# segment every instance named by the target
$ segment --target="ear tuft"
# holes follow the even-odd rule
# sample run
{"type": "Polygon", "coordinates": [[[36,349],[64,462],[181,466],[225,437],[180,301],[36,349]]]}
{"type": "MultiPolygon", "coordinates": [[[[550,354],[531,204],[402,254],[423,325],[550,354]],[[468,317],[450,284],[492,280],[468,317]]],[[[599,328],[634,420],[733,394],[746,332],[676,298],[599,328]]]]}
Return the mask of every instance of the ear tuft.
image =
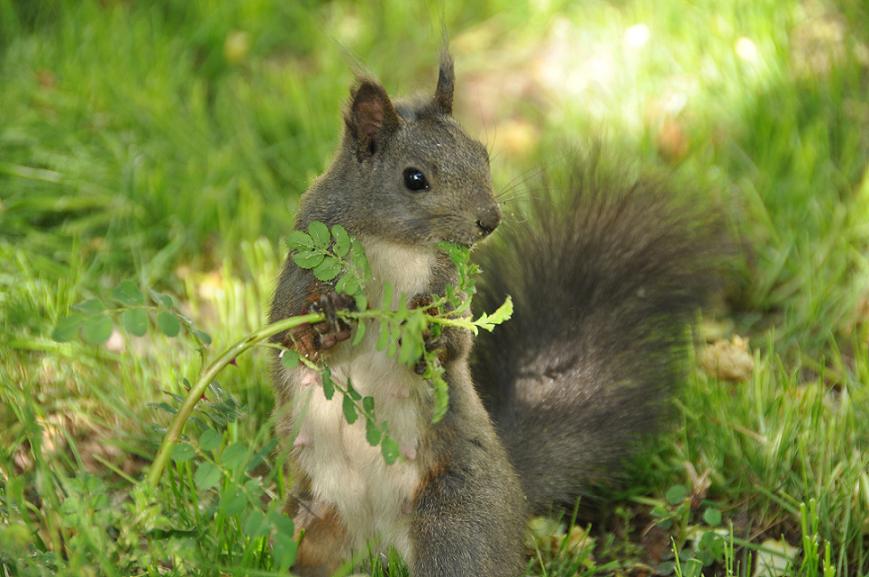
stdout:
{"type": "Polygon", "coordinates": [[[356,145],[357,156],[361,160],[374,154],[381,149],[387,138],[399,125],[399,118],[384,88],[372,80],[362,79],[351,92],[351,102],[349,111],[345,119],[349,133],[356,145]]]}
{"type": "Polygon", "coordinates": [[[448,115],[452,113],[454,86],[454,69],[453,60],[446,48],[441,51],[441,57],[437,85],[434,98],[434,104],[437,110],[443,114],[448,115]]]}

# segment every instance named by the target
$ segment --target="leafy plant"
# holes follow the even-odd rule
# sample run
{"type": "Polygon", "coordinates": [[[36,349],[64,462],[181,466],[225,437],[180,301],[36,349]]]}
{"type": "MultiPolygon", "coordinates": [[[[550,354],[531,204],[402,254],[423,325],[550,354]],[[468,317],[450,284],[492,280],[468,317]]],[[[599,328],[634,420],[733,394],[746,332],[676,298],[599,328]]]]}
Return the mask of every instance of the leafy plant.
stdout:
{"type": "MultiPolygon", "coordinates": [[[[370,278],[370,268],[362,245],[340,225],[329,226],[314,220],[305,231],[293,231],[288,240],[291,257],[298,266],[312,272],[320,282],[333,283],[335,291],[353,298],[357,310],[343,310],[336,312],[342,320],[357,323],[351,345],[356,345],[364,338],[367,322],[377,321],[379,325],[377,348],[409,367],[422,366],[421,375],[432,385],[434,400],[432,419],[435,423],[442,419],[448,407],[448,386],[436,351],[426,347],[426,338],[436,338],[448,327],[468,330],[476,334],[479,329],[489,330],[511,318],[512,302],[509,298],[493,313],[470,319],[470,302],[475,290],[474,278],[480,269],[471,263],[469,249],[445,243],[438,246],[449,255],[457,270],[457,284],[448,288],[446,294],[434,296],[422,307],[408,307],[408,295],[400,295],[398,309],[392,310],[393,288],[386,284],[379,309],[369,309],[364,290],[370,278]]],[[[156,485],[169,459],[186,450],[176,444],[190,415],[220,371],[236,361],[237,357],[255,346],[279,346],[266,342],[274,335],[300,326],[325,321],[324,313],[312,313],[287,318],[257,330],[228,348],[210,363],[206,363],[211,336],[195,327],[191,320],[179,312],[171,296],[148,290],[149,299],[130,281],[124,281],[112,290],[113,307],[107,307],[98,299],[89,299],[72,307],[75,312],[60,320],[53,333],[55,340],[66,341],[79,336],[85,343],[97,345],[106,342],[118,322],[130,335],[143,336],[153,323],[166,337],[178,337],[184,331],[195,340],[203,359],[203,369],[178,409],[153,462],[148,478],[151,485],[156,485]]],[[[380,446],[386,463],[394,463],[399,454],[398,444],[388,431],[388,424],[377,420],[374,397],[361,395],[350,382],[336,383],[327,363],[318,364],[290,349],[281,348],[281,361],[286,368],[293,368],[301,363],[319,372],[325,396],[330,399],[340,392],[344,417],[352,425],[361,416],[366,422],[366,438],[372,446],[380,446]]],[[[200,481],[210,480],[215,473],[204,464],[200,481]]]]}
{"type": "MultiPolygon", "coordinates": [[[[256,452],[247,444],[227,434],[239,413],[239,404],[215,382],[218,374],[245,352],[255,346],[279,347],[281,363],[289,369],[302,365],[318,372],[327,400],[340,395],[344,419],[351,424],[364,419],[366,440],[373,446],[379,446],[385,462],[392,464],[400,457],[399,445],[389,432],[387,423],[376,418],[374,397],[361,395],[350,382],[338,382],[327,363],[317,363],[268,339],[278,333],[325,320],[323,312],[291,317],[252,332],[209,361],[211,338],[179,310],[173,297],[150,290],[144,291],[127,279],[110,291],[109,304],[95,297],[73,306],[71,314],[59,320],[52,334],[61,343],[78,338],[88,345],[105,344],[117,328],[139,338],[155,328],[169,339],[183,337],[192,341],[202,357],[202,367],[194,384],[184,380],[187,396],[170,394],[171,401],[155,405],[173,416],[144,482],[134,482],[125,513],[99,520],[98,527],[113,527],[121,535],[149,534],[155,540],[169,540],[183,558],[220,559],[228,565],[286,572],[294,561],[297,546],[292,519],[282,513],[280,500],[265,499],[266,489],[261,479],[251,473],[275,447],[274,440],[256,452]],[[177,508],[165,510],[158,490],[169,485],[177,508]],[[189,503],[201,504],[191,511],[189,503]]],[[[294,231],[288,240],[293,261],[353,300],[356,310],[338,310],[339,318],[356,324],[351,347],[361,343],[368,323],[379,323],[377,348],[407,366],[417,368],[434,390],[433,422],[442,419],[448,405],[448,390],[436,349],[426,346],[426,339],[437,339],[445,329],[488,330],[509,319],[513,307],[509,299],[493,314],[469,318],[477,268],[470,262],[467,248],[442,245],[456,267],[458,284],[417,308],[408,306],[408,295],[401,295],[393,311],[393,288],[386,285],[379,309],[369,308],[364,289],[370,279],[370,268],[362,246],[341,227],[312,222],[306,231],[294,231]]],[[[80,508],[100,509],[107,503],[99,487],[88,490],[88,500],[65,500],[77,520],[83,519],[80,508]]],[[[137,544],[118,539],[118,557],[126,555],[137,544]]],[[[106,536],[94,533],[95,548],[106,536]]]]}
{"type": "MultiPolygon", "coordinates": [[[[436,340],[447,327],[469,330],[475,334],[481,329],[492,331],[494,327],[508,320],[512,314],[512,302],[509,296],[497,310],[490,314],[485,313],[476,319],[469,318],[472,298],[476,291],[475,278],[480,269],[470,261],[470,249],[450,243],[441,243],[437,246],[449,256],[456,269],[457,284],[448,286],[445,295],[434,295],[420,307],[410,307],[407,300],[414,295],[399,295],[397,309],[393,310],[394,288],[385,283],[379,309],[369,309],[364,290],[370,279],[370,267],[361,244],[350,237],[341,225],[335,225],[330,229],[318,220],[309,224],[307,231],[294,230],[288,241],[293,260],[301,268],[311,270],[318,281],[333,282],[336,292],[353,297],[357,311],[338,311],[339,317],[348,322],[357,321],[353,344],[361,342],[367,330],[366,322],[377,321],[379,325],[377,348],[410,368],[415,366],[432,387],[434,400],[432,420],[435,424],[442,419],[448,409],[448,388],[436,348],[426,346],[426,340],[436,340]]],[[[394,461],[398,446],[385,429],[385,423],[378,424],[373,414],[374,398],[362,398],[348,382],[338,389],[342,394],[345,417],[349,424],[355,422],[357,411],[365,416],[369,442],[382,443],[383,453],[388,462],[394,461]]],[[[326,397],[331,399],[335,385],[327,366],[307,365],[320,371],[326,397]]],[[[285,352],[283,356],[285,366],[295,366],[299,357],[285,352]]]]}
{"type": "Polygon", "coordinates": [[[668,574],[675,571],[677,575],[688,577],[699,577],[703,569],[725,560],[726,546],[726,534],[720,527],[722,519],[721,511],[712,503],[706,503],[700,516],[701,523],[692,523],[696,509],[691,490],[683,484],[674,484],[666,491],[663,502],[651,500],[646,501],[652,505],[651,514],[658,526],[673,532],[672,540],[676,555],[673,561],[665,561],[657,570],[662,574],[668,574]]]}
{"type": "Polygon", "coordinates": [[[195,341],[199,348],[204,348],[211,344],[211,336],[196,327],[193,322],[179,311],[174,299],[170,295],[153,291],[147,291],[147,298],[132,280],[125,280],[116,286],[111,292],[109,305],[99,298],[91,298],[72,306],[72,313],[60,319],[52,333],[53,339],[59,342],[68,342],[79,336],[83,342],[92,345],[100,345],[108,341],[116,325],[122,327],[130,336],[144,337],[153,324],[163,335],[172,338],[182,333],[182,327],[195,341]]]}

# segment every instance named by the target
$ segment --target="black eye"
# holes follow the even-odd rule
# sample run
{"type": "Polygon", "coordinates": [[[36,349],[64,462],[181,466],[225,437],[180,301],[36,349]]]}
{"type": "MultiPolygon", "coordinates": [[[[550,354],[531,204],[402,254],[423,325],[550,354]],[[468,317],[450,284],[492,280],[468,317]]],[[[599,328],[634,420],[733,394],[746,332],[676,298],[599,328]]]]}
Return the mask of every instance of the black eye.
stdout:
{"type": "Polygon", "coordinates": [[[416,192],[430,189],[429,188],[429,184],[424,174],[420,170],[411,167],[404,170],[403,176],[404,178],[404,183],[407,189],[416,192]]]}

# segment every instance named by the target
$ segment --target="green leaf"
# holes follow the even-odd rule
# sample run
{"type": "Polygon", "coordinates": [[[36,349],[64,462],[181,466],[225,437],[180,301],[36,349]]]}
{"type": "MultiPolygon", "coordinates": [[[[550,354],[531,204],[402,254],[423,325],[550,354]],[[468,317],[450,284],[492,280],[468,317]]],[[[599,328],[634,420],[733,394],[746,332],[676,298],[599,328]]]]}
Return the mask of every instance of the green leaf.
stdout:
{"type": "Polygon", "coordinates": [[[281,351],[280,359],[283,366],[288,369],[292,369],[298,366],[300,362],[300,355],[295,351],[291,349],[285,349],[281,351]]]}
{"type": "Polygon", "coordinates": [[[225,492],[221,493],[219,507],[222,511],[229,515],[237,515],[244,510],[246,503],[246,498],[242,490],[239,487],[235,486],[225,492]]]}
{"type": "Polygon", "coordinates": [[[197,340],[203,345],[207,346],[211,344],[212,340],[211,336],[207,333],[201,330],[197,329],[193,329],[192,333],[197,340]]]}
{"type": "Polygon", "coordinates": [[[133,308],[124,310],[121,316],[122,324],[126,332],[132,335],[141,337],[146,334],[148,327],[148,315],[146,310],[141,308],[133,308]]]}
{"type": "Polygon", "coordinates": [[[682,577],[699,577],[702,569],[702,564],[699,560],[691,558],[681,560],[681,573],[682,577]]]}
{"type": "Polygon", "coordinates": [[[397,459],[399,455],[399,445],[392,437],[387,434],[384,434],[381,446],[381,452],[387,464],[393,464],[397,459]]]}
{"type": "Polygon", "coordinates": [[[321,372],[323,390],[325,398],[330,401],[333,397],[335,392],[335,387],[333,382],[331,378],[331,372],[327,367],[321,372]]]}
{"type": "Polygon", "coordinates": [[[331,238],[328,227],[323,223],[319,221],[311,221],[308,226],[308,231],[316,246],[323,249],[328,248],[331,238]]]}
{"type": "Polygon", "coordinates": [[[313,250],[298,252],[293,255],[293,260],[298,267],[305,269],[312,269],[318,266],[325,259],[325,255],[320,251],[316,249],[313,250]]]}
{"type": "Polygon", "coordinates": [[[355,305],[356,303],[356,308],[358,312],[362,312],[366,311],[368,307],[368,303],[366,295],[360,291],[354,295],[355,305]]]}
{"type": "Polygon", "coordinates": [[[104,314],[85,318],[82,323],[81,328],[83,340],[88,344],[93,345],[100,345],[106,342],[112,334],[113,326],[111,318],[104,314]]]}
{"type": "Polygon", "coordinates": [[[367,257],[361,243],[352,238],[351,241],[350,260],[358,276],[363,282],[370,277],[371,272],[367,257]]]}
{"type": "Polygon", "coordinates": [[[326,282],[335,278],[342,270],[341,264],[339,260],[331,256],[326,256],[319,265],[316,266],[313,271],[315,276],[318,280],[326,282]]]}
{"type": "Polygon", "coordinates": [[[419,339],[412,336],[414,335],[404,334],[401,339],[398,357],[399,362],[410,367],[414,366],[422,354],[422,348],[419,339]]]}
{"type": "MultiPolygon", "coordinates": [[[[248,478],[244,485],[245,490],[249,497],[255,500],[264,495],[265,489],[262,481],[260,477],[255,477],[251,478],[248,478]]],[[[278,440],[272,439],[257,453],[257,457],[269,455],[272,455],[279,442],[278,440]]]]}
{"type": "Polygon", "coordinates": [[[356,346],[361,343],[365,335],[366,329],[366,325],[364,321],[360,320],[357,324],[355,328],[353,338],[351,342],[351,346],[356,346]]]}
{"type": "Polygon", "coordinates": [[[670,516],[670,511],[664,507],[659,505],[652,508],[650,512],[651,515],[656,518],[665,518],[670,516]]]}
{"type": "Polygon", "coordinates": [[[268,518],[272,525],[275,529],[277,534],[292,537],[295,532],[295,528],[293,519],[277,510],[273,510],[268,513],[268,518]]]}
{"type": "Polygon", "coordinates": [[[433,388],[434,402],[432,413],[432,422],[437,423],[445,416],[448,409],[449,400],[448,385],[442,376],[443,369],[432,378],[431,383],[433,388]]]}
{"type": "Polygon", "coordinates": [[[352,382],[348,382],[347,387],[347,391],[349,395],[354,401],[358,401],[362,399],[362,395],[356,391],[354,387],[352,386],[352,382]]]}
{"type": "Polygon", "coordinates": [[[255,508],[247,513],[242,524],[242,530],[244,534],[251,538],[265,537],[270,533],[270,525],[265,514],[255,508]]]}
{"type": "Polygon", "coordinates": [[[714,530],[704,532],[697,547],[699,555],[704,565],[709,565],[718,560],[724,560],[725,540],[722,536],[717,534],[714,530]]]}
{"type": "Polygon", "coordinates": [[[347,288],[348,278],[350,278],[350,275],[345,273],[344,275],[340,276],[335,284],[335,291],[342,294],[349,294],[347,288]]]}
{"type": "Polygon", "coordinates": [[[386,311],[392,310],[393,294],[393,287],[391,283],[385,282],[383,288],[380,306],[381,310],[386,311]]]}
{"type": "Polygon", "coordinates": [[[219,461],[223,466],[229,469],[237,469],[246,463],[248,455],[248,449],[244,444],[237,442],[227,447],[220,456],[219,461]]]}
{"type": "Polygon", "coordinates": [[[344,395],[343,400],[342,407],[344,416],[347,423],[351,424],[355,423],[358,417],[355,405],[352,398],[348,395],[344,395]]]}
{"type": "Polygon", "coordinates": [[[426,322],[424,314],[421,310],[415,310],[410,312],[409,317],[402,327],[401,338],[401,343],[398,356],[399,362],[407,366],[413,366],[420,358],[424,354],[423,333],[426,327],[426,322]]]}
{"type": "Polygon", "coordinates": [[[221,479],[221,471],[216,466],[209,462],[201,462],[194,475],[194,481],[197,488],[203,491],[215,487],[221,479]]]}
{"type": "Polygon", "coordinates": [[[717,526],[721,524],[722,518],[721,512],[717,509],[713,507],[709,507],[705,509],[703,515],[703,519],[706,524],[710,526],[717,526]]]}
{"type": "Polygon", "coordinates": [[[376,350],[382,351],[386,349],[389,343],[390,331],[389,323],[388,319],[384,318],[379,320],[379,330],[378,339],[376,345],[376,350]]]}
{"type": "Polygon", "coordinates": [[[134,282],[130,280],[124,280],[112,290],[112,298],[116,301],[124,305],[132,306],[144,304],[144,297],[142,293],[134,282]]]}
{"type": "Polygon", "coordinates": [[[164,401],[165,402],[153,403],[149,403],[147,407],[157,410],[161,410],[167,413],[172,414],[177,414],[178,409],[170,405],[164,401]]]}
{"type": "Polygon", "coordinates": [[[179,334],[181,327],[180,321],[176,315],[167,311],[159,311],[156,318],[157,325],[162,333],[168,337],[175,337],[179,334]]]}
{"type": "Polygon", "coordinates": [[[390,331],[387,348],[387,355],[391,357],[395,356],[401,335],[401,325],[397,322],[393,322],[390,327],[390,331]]]}
{"type": "Polygon", "coordinates": [[[365,396],[362,400],[362,405],[365,412],[370,415],[374,413],[375,407],[375,399],[371,396],[365,396]]]}
{"type": "Polygon", "coordinates": [[[333,249],[335,253],[340,257],[345,257],[351,249],[351,240],[345,228],[339,224],[335,224],[331,230],[335,243],[333,249]]]}
{"type": "Polygon", "coordinates": [[[289,569],[294,563],[296,559],[297,549],[298,545],[291,535],[281,533],[275,537],[272,548],[272,551],[278,574],[284,574],[288,573],[289,569]]]}
{"type": "Polygon", "coordinates": [[[446,253],[454,264],[458,267],[464,265],[470,261],[470,249],[457,244],[446,242],[438,242],[437,247],[446,253]]]}
{"type": "Polygon", "coordinates": [[[473,323],[487,331],[492,332],[496,326],[505,322],[511,318],[513,313],[513,305],[512,298],[508,295],[500,307],[490,315],[483,314],[473,323]]]}
{"type": "Polygon", "coordinates": [[[190,444],[182,442],[183,443],[178,443],[173,446],[171,456],[174,461],[179,462],[185,462],[194,458],[196,453],[194,448],[190,444]]]}
{"type": "Polygon", "coordinates": [[[199,436],[199,445],[202,450],[209,451],[214,451],[219,448],[222,441],[222,435],[213,429],[208,428],[199,436]]]}
{"type": "Polygon", "coordinates": [[[677,505],[683,502],[688,495],[688,489],[683,485],[676,484],[670,487],[666,493],[665,498],[670,505],[677,505]]]}
{"type": "Polygon", "coordinates": [[[290,251],[297,251],[307,249],[312,249],[314,246],[314,240],[305,231],[295,230],[288,235],[287,244],[290,251]]]}
{"type": "Polygon", "coordinates": [[[163,293],[152,291],[152,298],[161,306],[168,309],[172,309],[175,308],[175,303],[174,298],[170,295],[163,293]]]}
{"type": "Polygon", "coordinates": [[[102,312],[105,308],[104,304],[98,299],[88,299],[71,307],[74,310],[89,315],[95,315],[102,312]]]}
{"type": "Polygon", "coordinates": [[[52,339],[58,342],[68,342],[75,338],[82,323],[83,319],[80,314],[72,314],[60,319],[56,325],[52,333],[52,339]]]}
{"type": "Polygon", "coordinates": [[[361,286],[357,278],[353,274],[347,273],[339,278],[335,288],[336,292],[349,295],[355,295],[360,292],[361,286]]]}
{"type": "Polygon", "coordinates": [[[382,437],[382,433],[375,423],[370,417],[366,421],[366,437],[368,444],[372,446],[376,446],[379,444],[382,437]]]}

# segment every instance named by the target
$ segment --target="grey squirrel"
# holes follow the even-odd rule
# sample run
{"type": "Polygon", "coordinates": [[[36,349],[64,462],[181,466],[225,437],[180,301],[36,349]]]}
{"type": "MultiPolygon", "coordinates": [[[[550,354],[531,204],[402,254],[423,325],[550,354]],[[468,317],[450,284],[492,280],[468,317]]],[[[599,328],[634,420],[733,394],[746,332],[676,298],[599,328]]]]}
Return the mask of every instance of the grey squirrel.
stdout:
{"type": "MultiPolygon", "coordinates": [[[[394,548],[405,558],[414,577],[480,576],[514,577],[524,572],[524,529],[527,516],[573,500],[595,483],[606,479],[639,438],[656,429],[681,372],[689,325],[709,286],[705,233],[692,223],[693,213],[658,185],[608,178],[598,158],[590,157],[575,169],[571,188],[560,193],[543,190],[531,193],[527,220],[496,235],[479,256],[484,273],[478,300],[488,311],[510,293],[515,301],[514,319],[473,343],[469,332],[451,328],[442,334],[442,359],[449,388],[449,410],[441,422],[432,425],[429,387],[417,373],[375,348],[376,331],[369,331],[357,347],[347,343],[351,328],[328,322],[275,337],[306,354],[325,358],[336,379],[350,379],[359,393],[375,397],[378,418],[386,420],[403,456],[388,466],[377,449],[366,444],[364,423],[347,424],[339,402],[326,400],[316,372],[306,368],[285,369],[276,362],[275,379],[279,406],[287,409],[277,425],[280,436],[295,439],[291,451],[296,487],[289,506],[303,535],[293,572],[304,577],[331,575],[350,555],[371,543],[394,548]]],[[[390,282],[398,293],[421,299],[441,293],[454,282],[455,268],[435,244],[445,240],[470,246],[493,233],[502,217],[492,188],[487,148],[466,134],[452,116],[454,80],[452,59],[443,53],[434,97],[393,102],[379,83],[362,78],[352,90],[343,140],[332,164],[303,196],[295,225],[301,229],[313,220],[342,225],[364,244],[373,274],[367,290],[370,302],[380,302],[383,283],[390,282]]],[[[342,306],[333,288],[286,259],[271,309],[272,322],[319,307],[342,306]]]]}

